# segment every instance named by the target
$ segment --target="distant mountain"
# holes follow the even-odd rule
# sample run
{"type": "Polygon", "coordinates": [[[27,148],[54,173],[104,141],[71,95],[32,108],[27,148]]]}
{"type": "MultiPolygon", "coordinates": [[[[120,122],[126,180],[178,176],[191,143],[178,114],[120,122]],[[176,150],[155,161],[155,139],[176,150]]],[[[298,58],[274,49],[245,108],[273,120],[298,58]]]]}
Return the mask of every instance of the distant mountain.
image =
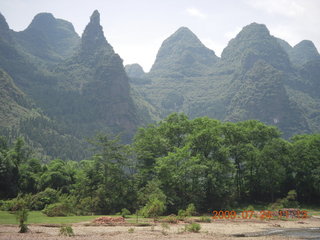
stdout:
{"type": "Polygon", "coordinates": [[[7,73],[0,69],[0,102],[1,100],[0,109],[0,126],[5,127],[17,127],[20,120],[32,115],[30,110],[31,104],[24,93],[15,85],[11,77],[7,73]]]}
{"type": "Polygon", "coordinates": [[[236,67],[241,67],[244,71],[251,68],[256,61],[260,59],[270,64],[277,69],[285,71],[291,71],[291,64],[287,54],[280,45],[277,40],[277,39],[270,35],[269,31],[266,26],[262,24],[252,23],[251,25],[245,26],[235,38],[230,41],[228,45],[223,51],[221,55],[221,60],[228,64],[232,64],[236,67]]]}
{"type": "Polygon", "coordinates": [[[289,55],[291,59],[292,62],[297,65],[303,65],[308,62],[318,60],[320,60],[320,56],[315,46],[312,41],[308,40],[304,40],[294,46],[289,55]]]}
{"type": "Polygon", "coordinates": [[[276,38],[271,36],[265,25],[254,23],[247,26],[233,39],[229,43],[227,47],[223,51],[221,59],[226,64],[231,64],[237,67],[233,85],[230,89],[231,102],[229,104],[226,120],[240,121],[251,119],[256,119],[277,126],[288,136],[293,132],[305,132],[309,131],[309,127],[302,113],[298,108],[295,103],[290,100],[285,88],[286,79],[294,76],[294,71],[290,62],[288,55],[278,42],[276,38]]]}
{"type": "MultiPolygon", "coordinates": [[[[309,118],[311,110],[306,113],[301,102],[296,100],[295,91],[306,82],[315,80],[307,80],[307,76],[303,76],[303,69],[298,70],[289,58],[289,52],[293,49],[288,43],[272,36],[266,26],[262,24],[253,23],[244,27],[236,37],[230,41],[228,45],[223,51],[220,59],[215,56],[213,51],[206,49],[190,30],[182,28],[164,41],[158,53],[157,58],[151,70],[146,76],[151,82],[140,85],[133,80],[132,85],[145,93],[146,99],[160,108],[165,115],[174,111],[183,111],[191,117],[196,117],[205,115],[222,120],[231,121],[240,121],[250,119],[256,119],[279,127],[287,137],[297,133],[304,133],[317,130],[319,125],[309,118]],[[189,58],[184,58],[184,49],[188,54],[189,58]],[[207,59],[203,63],[200,59],[207,59]],[[190,62],[185,59],[194,59],[190,62]],[[196,51],[199,47],[202,51],[196,51]]],[[[298,93],[310,95],[298,89],[298,93]]],[[[313,65],[313,72],[316,72],[316,65],[313,65]]]]}
{"type": "Polygon", "coordinates": [[[128,77],[133,78],[145,78],[145,73],[142,67],[138,64],[130,64],[125,66],[125,70],[128,76],[128,77]]]}
{"type": "Polygon", "coordinates": [[[45,61],[56,62],[71,55],[75,49],[79,44],[79,37],[75,31],[73,25],[69,22],[60,19],[56,19],[51,13],[41,13],[36,15],[29,26],[24,31],[18,32],[13,32],[13,35],[17,43],[21,46],[24,51],[45,61]]]}
{"type": "Polygon", "coordinates": [[[183,112],[192,117],[207,116],[226,121],[240,121],[248,119],[256,119],[279,127],[287,138],[294,134],[320,131],[320,64],[319,53],[312,42],[305,40],[292,48],[286,41],[273,37],[265,25],[254,23],[244,27],[222,52],[221,58],[217,57],[214,52],[206,47],[191,30],[185,27],[180,28],[163,42],[159,50],[155,61],[149,73],[145,73],[139,64],[123,66],[123,61],[106,39],[100,21],[99,11],[94,11],[81,37],[77,35],[71,23],[55,18],[51,13],[41,13],[35,16],[32,22],[24,31],[16,32],[10,29],[4,17],[0,13],[0,133],[12,139],[22,135],[43,159],[57,157],[77,160],[84,159],[89,153],[84,139],[92,136],[98,132],[122,133],[122,141],[130,142],[138,126],[159,120],[172,112],[183,112]]]}
{"type": "Polygon", "coordinates": [[[160,74],[163,76],[187,76],[189,77],[203,75],[201,74],[218,61],[218,58],[213,51],[204,46],[194,33],[185,27],[181,27],[173,34],[163,42],[157,54],[155,62],[152,67],[150,71],[150,75],[154,75],[156,76],[160,74]]]}
{"type": "Polygon", "coordinates": [[[94,11],[90,19],[89,23],[86,27],[82,36],[79,50],[73,56],[62,63],[58,66],[55,72],[61,76],[58,83],[58,96],[62,94],[65,96],[63,102],[55,107],[51,106],[52,112],[50,115],[57,116],[63,121],[69,123],[72,128],[76,129],[78,133],[82,133],[86,136],[100,130],[106,130],[118,132],[125,132],[127,140],[132,136],[139,122],[139,116],[137,116],[136,109],[131,96],[129,82],[122,63],[122,59],[114,51],[112,47],[105,38],[100,21],[100,15],[98,11],[94,11]]]}
{"type": "Polygon", "coordinates": [[[7,79],[13,79],[13,89],[18,89],[29,101],[32,107],[26,108],[9,98],[9,90],[5,88],[7,93],[3,95],[3,111],[10,109],[9,113],[5,115],[0,123],[1,133],[13,138],[20,135],[24,136],[29,144],[33,145],[44,156],[56,157],[79,160],[84,158],[88,155],[87,146],[83,142],[85,138],[90,137],[99,132],[111,132],[115,134],[122,133],[122,139],[127,142],[131,139],[138,125],[151,121],[149,114],[152,109],[145,110],[148,104],[136,94],[131,92],[127,76],[122,63],[122,59],[115,53],[112,47],[105,38],[100,21],[99,11],[94,11],[86,28],[81,38],[76,34],[71,23],[55,18],[49,13],[41,13],[36,16],[26,30],[19,32],[15,32],[9,29],[4,17],[0,15],[0,32],[4,34],[0,35],[0,66],[9,74],[7,79]],[[16,123],[15,129],[8,125],[10,119],[16,123]]]}
{"type": "Polygon", "coordinates": [[[313,42],[309,40],[304,40],[299,43],[293,47],[292,47],[285,41],[281,39],[277,39],[278,42],[281,46],[287,53],[289,57],[291,62],[298,67],[303,65],[307,63],[307,62],[320,60],[320,55],[317,50],[313,42]]]}

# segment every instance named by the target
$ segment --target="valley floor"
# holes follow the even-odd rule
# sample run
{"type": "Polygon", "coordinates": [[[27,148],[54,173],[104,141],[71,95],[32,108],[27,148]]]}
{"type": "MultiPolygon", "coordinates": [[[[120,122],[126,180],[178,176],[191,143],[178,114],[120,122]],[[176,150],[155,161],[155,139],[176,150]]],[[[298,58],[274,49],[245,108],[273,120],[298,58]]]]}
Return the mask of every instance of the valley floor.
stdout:
{"type": "Polygon", "coordinates": [[[123,240],[132,239],[136,240],[165,239],[176,239],[174,240],[190,239],[194,240],[199,239],[212,239],[233,240],[237,239],[244,240],[252,240],[257,239],[261,240],[290,239],[299,239],[298,234],[302,239],[306,239],[317,236],[320,239],[320,219],[317,215],[308,219],[290,220],[286,221],[280,220],[261,220],[257,219],[253,220],[215,220],[210,223],[201,223],[201,228],[200,233],[195,233],[183,232],[185,223],[171,224],[165,230],[161,223],[157,223],[155,227],[149,226],[140,227],[129,225],[105,226],[95,226],[87,222],[77,223],[71,224],[75,234],[74,238],[59,236],[59,225],[49,224],[34,224],[28,225],[31,231],[25,234],[21,234],[17,233],[19,229],[17,225],[0,225],[0,240],[33,240],[42,239],[46,240],[63,239],[72,239],[76,240],[93,239],[98,240],[102,239],[115,240],[123,240]],[[273,232],[290,231],[290,229],[297,235],[293,236],[289,233],[284,236],[270,234],[273,232]],[[301,235],[306,228],[311,231],[309,235],[301,235]],[[245,234],[245,237],[240,237],[232,236],[235,234],[245,234]],[[264,236],[258,233],[268,233],[264,236]],[[131,234],[129,229],[133,231],[131,234]]]}

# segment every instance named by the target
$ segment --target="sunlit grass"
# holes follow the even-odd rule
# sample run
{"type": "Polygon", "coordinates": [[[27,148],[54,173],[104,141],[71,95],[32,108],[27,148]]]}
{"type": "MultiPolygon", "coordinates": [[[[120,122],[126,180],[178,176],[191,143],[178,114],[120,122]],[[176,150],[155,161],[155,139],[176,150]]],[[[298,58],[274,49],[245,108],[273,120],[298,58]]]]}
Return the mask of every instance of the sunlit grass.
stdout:
{"type": "MultiPolygon", "coordinates": [[[[80,222],[91,221],[96,218],[101,216],[102,215],[86,216],[77,216],[57,217],[49,217],[45,215],[39,211],[30,211],[28,217],[27,224],[34,224],[38,223],[45,224],[62,224],[75,223],[80,222]]],[[[0,224],[18,224],[18,222],[15,215],[9,212],[5,211],[0,211],[0,224]]]]}

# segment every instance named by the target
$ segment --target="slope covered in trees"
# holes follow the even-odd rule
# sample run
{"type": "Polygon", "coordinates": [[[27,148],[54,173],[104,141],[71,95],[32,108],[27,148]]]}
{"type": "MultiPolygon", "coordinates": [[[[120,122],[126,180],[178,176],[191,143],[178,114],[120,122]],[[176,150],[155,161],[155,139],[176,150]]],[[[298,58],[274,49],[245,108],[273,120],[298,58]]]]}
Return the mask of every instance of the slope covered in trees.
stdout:
{"type": "Polygon", "coordinates": [[[89,156],[83,140],[99,132],[122,133],[122,141],[131,142],[137,127],[163,118],[173,112],[183,112],[191,118],[206,116],[221,120],[234,122],[255,119],[278,127],[286,138],[295,134],[320,132],[319,54],[312,41],[304,40],[292,48],[286,41],[273,37],[265,25],[254,23],[244,27],[229,43],[219,58],[199,40],[197,36],[184,26],[180,28],[163,42],[150,72],[146,74],[138,64],[124,66],[120,57],[105,38],[98,11],[94,11],[81,37],[77,35],[71,23],[61,19],[56,19],[51,13],[41,13],[35,16],[32,22],[24,31],[16,32],[10,29],[4,17],[0,14],[0,67],[5,73],[2,83],[2,116],[0,120],[1,132],[12,140],[20,135],[24,137],[27,143],[39,150],[42,155],[79,160],[89,156]],[[20,100],[13,97],[13,92],[20,100]]]}
{"type": "MultiPolygon", "coordinates": [[[[11,31],[2,14],[0,20],[0,29],[1,33],[0,40],[0,67],[7,72],[16,86],[23,92],[37,114],[31,118],[24,118],[17,113],[16,108],[6,112],[0,124],[3,128],[3,133],[11,138],[21,135],[27,139],[28,144],[34,145],[41,149],[41,153],[49,156],[80,160],[86,156],[88,151],[83,143],[85,138],[93,135],[97,132],[102,131],[117,133],[122,132],[122,141],[129,141],[133,135],[137,126],[146,122],[151,122],[148,109],[149,104],[138,94],[132,93],[121,59],[114,51],[112,47],[105,38],[100,21],[99,11],[95,11],[91,17],[90,21],[81,38],[77,35],[71,23],[60,19],[56,19],[51,13],[44,13],[38,14],[24,31],[18,32],[11,31]],[[14,129],[8,127],[8,118],[15,116],[14,122],[18,123],[14,129]]],[[[11,102],[3,97],[4,109],[8,109],[11,102]]]]}
{"type": "MultiPolygon", "coordinates": [[[[289,191],[295,190],[300,204],[316,204],[320,195],[319,182],[320,134],[295,136],[289,141],[282,139],[278,129],[255,120],[251,120],[235,123],[226,123],[206,117],[189,120],[185,114],[173,114],[160,122],[138,130],[132,145],[123,145],[115,138],[105,135],[99,135],[91,140],[95,150],[90,158],[78,162],[56,159],[44,164],[32,157],[32,152],[26,147],[21,139],[17,139],[12,145],[7,144],[5,138],[0,138],[0,186],[0,199],[9,199],[18,196],[26,201],[30,209],[43,210],[48,215],[89,214],[94,213],[113,214],[127,207],[132,213],[141,209],[141,213],[148,214],[147,207],[155,204],[163,209],[163,213],[175,213],[193,203],[197,211],[203,213],[236,207],[243,203],[257,203],[264,204],[273,203],[279,198],[286,197],[289,191]],[[9,180],[11,184],[5,184],[9,180]]],[[[1,209],[12,209],[16,204],[15,199],[0,202],[1,209]]]]}
{"type": "Polygon", "coordinates": [[[223,120],[237,121],[255,119],[278,126],[287,138],[297,133],[319,132],[320,127],[319,116],[319,94],[317,90],[319,81],[318,62],[319,54],[311,41],[303,41],[293,48],[288,43],[272,36],[266,26],[262,24],[253,23],[244,27],[236,37],[230,41],[219,59],[197,39],[191,31],[184,28],[180,29],[163,42],[151,71],[143,76],[144,81],[133,78],[132,85],[145,94],[145,98],[160,109],[164,116],[171,112],[185,112],[189,117],[208,116],[223,120]]]}

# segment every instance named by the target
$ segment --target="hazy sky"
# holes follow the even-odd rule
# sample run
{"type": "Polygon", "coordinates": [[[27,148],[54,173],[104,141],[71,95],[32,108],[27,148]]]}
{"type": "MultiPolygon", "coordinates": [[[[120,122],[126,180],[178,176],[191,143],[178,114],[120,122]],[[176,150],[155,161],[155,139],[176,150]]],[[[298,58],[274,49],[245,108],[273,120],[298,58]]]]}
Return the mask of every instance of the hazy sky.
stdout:
{"type": "Polygon", "coordinates": [[[132,63],[138,63],[143,66],[144,70],[148,71],[152,65],[162,41],[182,26],[190,28],[206,46],[212,49],[219,56],[228,43],[244,26],[254,22],[266,24],[272,35],[279,37],[289,42],[292,46],[305,39],[312,40],[320,51],[320,0],[91,0],[87,1],[81,0],[0,0],[0,11],[5,17],[11,29],[18,31],[25,29],[38,12],[51,12],[57,18],[61,18],[72,22],[78,34],[81,35],[92,13],[96,9],[100,12],[102,25],[107,39],[123,59],[125,64],[132,63]]]}

